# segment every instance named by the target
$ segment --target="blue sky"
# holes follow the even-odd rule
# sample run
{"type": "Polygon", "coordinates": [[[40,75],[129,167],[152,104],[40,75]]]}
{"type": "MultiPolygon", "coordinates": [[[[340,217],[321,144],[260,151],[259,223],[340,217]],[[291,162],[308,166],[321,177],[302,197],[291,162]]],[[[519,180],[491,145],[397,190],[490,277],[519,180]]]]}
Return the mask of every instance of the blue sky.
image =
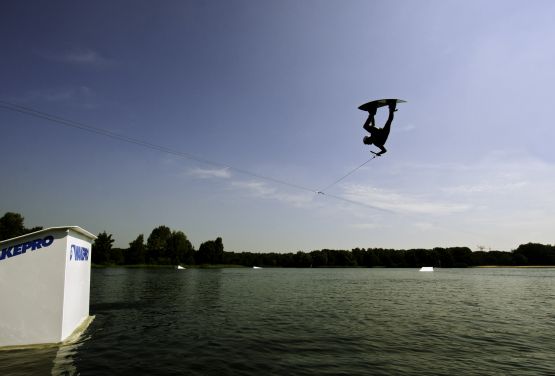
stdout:
{"type": "MultiPolygon", "coordinates": [[[[215,162],[207,164],[0,108],[2,175],[0,212],[13,211],[24,214],[28,226],[78,225],[94,233],[109,231],[123,248],[141,233],[147,236],[158,224],[184,231],[194,245],[221,236],[227,251],[310,251],[314,249],[368,247],[405,248],[447,246],[510,250],[525,242],[554,243],[555,172],[553,87],[555,83],[555,4],[551,1],[301,1],[110,1],[78,2],[4,1],[0,3],[0,99],[215,162]],[[373,160],[325,192],[328,196],[315,194],[370,158],[369,147],[363,144],[365,113],[356,108],[366,101],[389,97],[406,99],[397,112],[387,144],[388,154],[373,160]]],[[[379,126],[386,120],[385,110],[377,116],[379,126]]]]}

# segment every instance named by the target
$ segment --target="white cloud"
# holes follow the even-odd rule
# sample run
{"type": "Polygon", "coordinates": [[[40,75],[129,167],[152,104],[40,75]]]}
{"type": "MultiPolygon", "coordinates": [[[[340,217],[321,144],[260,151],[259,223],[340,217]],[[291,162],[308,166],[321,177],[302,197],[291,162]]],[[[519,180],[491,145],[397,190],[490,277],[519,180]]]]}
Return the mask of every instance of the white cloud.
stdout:
{"type": "Polygon", "coordinates": [[[412,225],[421,231],[426,231],[435,230],[438,228],[435,224],[427,222],[414,222],[412,225]]]}
{"type": "Polygon", "coordinates": [[[265,183],[260,181],[235,181],[231,183],[233,187],[245,189],[251,192],[256,196],[262,197],[272,195],[276,192],[276,188],[270,187],[265,183]]]}
{"type": "MultiPolygon", "coordinates": [[[[384,217],[384,223],[402,222],[419,231],[417,237],[433,236],[434,243],[446,232],[454,239],[463,239],[469,244],[489,244],[499,249],[508,249],[523,242],[534,241],[552,243],[555,207],[555,165],[520,150],[511,152],[494,151],[471,163],[443,163],[420,165],[411,163],[391,167],[381,172],[379,181],[372,180],[372,184],[342,185],[343,195],[354,201],[359,201],[395,212],[400,215],[384,217]]],[[[374,222],[368,219],[360,223],[374,222]]]]}
{"type": "Polygon", "coordinates": [[[401,125],[399,125],[394,128],[395,132],[408,132],[412,131],[417,128],[416,127],[414,124],[410,123],[409,124],[401,125]]]}
{"type": "Polygon", "coordinates": [[[451,186],[442,188],[445,192],[453,194],[462,194],[466,195],[473,194],[500,193],[504,193],[517,191],[526,187],[529,183],[525,181],[520,181],[516,182],[501,183],[495,184],[492,182],[485,182],[474,184],[464,184],[456,186],[451,186]]]}
{"type": "Polygon", "coordinates": [[[12,101],[19,103],[26,103],[39,101],[40,102],[68,102],[72,101],[88,108],[94,107],[94,103],[96,102],[96,93],[89,86],[81,86],[69,87],[61,87],[42,89],[38,89],[30,90],[18,97],[14,97],[12,101]]]}
{"type": "Polygon", "coordinates": [[[83,64],[102,64],[107,62],[107,59],[99,55],[96,51],[90,50],[80,50],[76,51],[72,51],[67,53],[63,57],[67,62],[83,64]]]}
{"type": "Polygon", "coordinates": [[[473,165],[456,168],[450,173],[446,171],[442,173],[451,175],[445,179],[449,181],[441,187],[438,194],[442,193],[460,199],[471,200],[492,209],[496,208],[501,211],[508,212],[512,210],[515,214],[518,209],[537,207],[549,207],[553,205],[552,193],[555,189],[555,166],[549,164],[524,152],[505,152],[495,151],[473,165]]]}
{"type": "Polygon", "coordinates": [[[457,213],[469,210],[470,206],[466,204],[440,201],[434,198],[417,196],[385,189],[361,185],[348,185],[344,187],[344,195],[350,200],[362,203],[366,205],[372,206],[391,211],[398,212],[425,214],[450,214],[457,213]]]}
{"type": "Polygon", "coordinates": [[[92,66],[103,67],[111,65],[113,62],[112,60],[103,56],[98,52],[94,50],[86,48],[79,48],[57,53],[46,53],[40,54],[44,57],[49,60],[71,64],[92,66]]]}
{"type": "Polygon", "coordinates": [[[356,229],[365,230],[373,230],[381,227],[383,226],[378,223],[355,223],[350,226],[356,229]]]}
{"type": "Polygon", "coordinates": [[[227,179],[231,177],[231,173],[228,168],[212,169],[204,169],[199,167],[189,170],[189,174],[197,178],[206,179],[212,178],[216,178],[227,179]]]}
{"type": "Polygon", "coordinates": [[[233,181],[232,186],[243,190],[255,197],[266,199],[272,199],[298,207],[304,206],[313,203],[314,194],[306,193],[301,193],[295,194],[291,193],[287,193],[272,186],[264,182],[258,181],[233,181]]]}

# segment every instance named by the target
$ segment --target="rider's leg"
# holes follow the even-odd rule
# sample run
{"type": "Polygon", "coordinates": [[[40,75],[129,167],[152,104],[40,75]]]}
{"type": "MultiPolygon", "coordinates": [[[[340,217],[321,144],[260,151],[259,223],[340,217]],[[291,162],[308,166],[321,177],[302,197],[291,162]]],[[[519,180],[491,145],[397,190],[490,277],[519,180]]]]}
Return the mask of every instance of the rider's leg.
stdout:
{"type": "Polygon", "coordinates": [[[389,115],[387,120],[383,128],[383,132],[382,134],[384,144],[389,134],[392,122],[394,117],[394,113],[396,110],[396,102],[393,102],[389,104],[389,115]]]}

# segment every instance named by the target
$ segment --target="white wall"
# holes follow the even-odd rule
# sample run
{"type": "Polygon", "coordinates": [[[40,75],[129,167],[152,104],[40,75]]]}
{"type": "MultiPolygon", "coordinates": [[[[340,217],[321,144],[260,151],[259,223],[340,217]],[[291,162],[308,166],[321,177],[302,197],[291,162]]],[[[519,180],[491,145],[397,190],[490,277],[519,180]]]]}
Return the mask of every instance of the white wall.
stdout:
{"type": "Polygon", "coordinates": [[[0,309],[0,346],[15,346],[59,342],[69,336],[75,327],[88,316],[90,281],[90,244],[93,236],[88,238],[79,232],[67,227],[46,229],[24,236],[0,242],[0,309]],[[71,243],[89,249],[88,261],[70,261],[71,243]]]}
{"type": "Polygon", "coordinates": [[[81,322],[86,319],[89,315],[90,281],[91,257],[91,248],[90,239],[87,239],[82,235],[74,231],[70,231],[67,238],[67,250],[65,260],[65,278],[64,301],[62,332],[62,340],[66,339],[81,322]]]}

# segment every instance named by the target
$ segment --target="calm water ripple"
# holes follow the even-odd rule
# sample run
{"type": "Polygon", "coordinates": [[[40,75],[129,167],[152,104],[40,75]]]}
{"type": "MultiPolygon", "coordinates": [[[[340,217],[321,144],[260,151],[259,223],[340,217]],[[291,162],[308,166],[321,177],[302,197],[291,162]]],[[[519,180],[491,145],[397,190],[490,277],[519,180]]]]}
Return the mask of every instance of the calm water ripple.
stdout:
{"type": "Polygon", "coordinates": [[[134,374],[157,375],[491,375],[555,375],[555,317],[553,303],[555,296],[555,269],[441,269],[433,273],[420,273],[414,269],[235,269],[210,270],[94,269],[91,290],[91,313],[97,317],[77,344],[37,350],[0,351],[0,375],[121,375],[134,374]]]}

